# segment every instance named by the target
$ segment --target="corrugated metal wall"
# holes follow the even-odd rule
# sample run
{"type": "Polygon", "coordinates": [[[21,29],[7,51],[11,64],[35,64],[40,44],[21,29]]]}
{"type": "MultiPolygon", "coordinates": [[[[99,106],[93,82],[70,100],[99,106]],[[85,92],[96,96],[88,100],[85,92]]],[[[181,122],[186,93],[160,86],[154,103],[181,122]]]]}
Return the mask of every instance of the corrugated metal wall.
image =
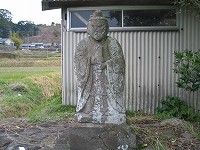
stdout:
{"type": "MultiPolygon", "coordinates": [[[[124,51],[124,55],[126,60],[126,76],[125,105],[127,110],[135,111],[139,110],[146,113],[154,113],[155,109],[159,106],[161,101],[163,97],[168,96],[179,96],[187,102],[197,110],[200,110],[200,93],[189,93],[184,91],[177,88],[175,84],[177,77],[173,72],[173,64],[174,58],[173,51],[178,50],[190,49],[195,50],[200,49],[200,22],[198,17],[192,17],[188,15],[191,13],[185,13],[185,15],[181,15],[178,19],[180,30],[178,31],[150,31],[116,32],[110,32],[109,35],[117,39],[121,44],[124,51]]],[[[74,51],[77,44],[80,40],[87,36],[87,33],[64,32],[63,33],[63,104],[75,105],[77,99],[76,84],[75,77],[73,69],[73,63],[74,51]]]]}

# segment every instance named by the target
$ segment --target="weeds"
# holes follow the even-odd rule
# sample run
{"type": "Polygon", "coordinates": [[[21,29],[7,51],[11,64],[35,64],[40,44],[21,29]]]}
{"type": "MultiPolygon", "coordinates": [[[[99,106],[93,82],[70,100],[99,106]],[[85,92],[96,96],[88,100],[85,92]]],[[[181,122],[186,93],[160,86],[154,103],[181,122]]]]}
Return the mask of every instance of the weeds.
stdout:
{"type": "Polygon", "coordinates": [[[11,117],[22,117],[26,116],[31,109],[43,100],[43,97],[41,91],[37,86],[38,85],[31,85],[27,80],[27,83],[21,83],[17,82],[10,84],[3,84],[0,88],[1,95],[0,96],[0,111],[1,109],[0,117],[1,119],[11,117]]]}
{"type": "Polygon", "coordinates": [[[34,108],[42,103],[48,98],[45,97],[49,97],[53,95],[53,94],[61,92],[61,85],[60,68],[48,67],[40,68],[42,67],[32,68],[28,68],[22,67],[24,68],[0,68],[0,119],[2,119],[10,117],[24,117],[34,108]],[[45,81],[39,79],[46,76],[48,80],[49,81],[45,81]],[[52,95],[44,95],[49,91],[52,95]],[[42,88],[42,85],[44,85],[46,84],[49,85],[42,88]],[[34,81],[38,81],[41,83],[36,82],[32,82],[34,81]]]}
{"type": "Polygon", "coordinates": [[[137,143],[137,149],[140,150],[141,150],[147,147],[153,147],[154,150],[168,150],[167,144],[161,139],[160,140],[160,135],[156,132],[153,130],[151,130],[147,128],[143,128],[136,125],[134,125],[133,128],[134,132],[138,135],[143,135],[143,137],[139,137],[143,139],[138,140],[141,142],[137,143]]]}
{"type": "Polygon", "coordinates": [[[49,99],[42,104],[37,107],[32,111],[30,113],[28,116],[29,116],[29,121],[34,122],[41,122],[49,120],[72,120],[74,116],[75,112],[75,108],[74,106],[70,106],[62,105],[61,96],[62,95],[55,95],[49,99]]]}
{"type": "Polygon", "coordinates": [[[170,117],[177,117],[181,119],[184,119],[190,121],[200,121],[200,115],[195,113],[193,108],[187,105],[186,102],[185,102],[178,97],[165,97],[162,102],[162,106],[159,108],[157,108],[158,113],[157,116],[158,118],[158,116],[165,117],[163,116],[170,117]]]}
{"type": "Polygon", "coordinates": [[[196,113],[195,112],[193,108],[189,106],[182,100],[178,97],[165,97],[163,101],[162,102],[162,106],[159,108],[157,108],[158,113],[154,116],[160,119],[165,119],[174,117],[186,120],[186,121],[183,121],[182,125],[184,130],[189,132],[191,134],[197,139],[199,140],[200,138],[200,134],[198,130],[194,126],[194,125],[199,126],[200,119],[200,115],[196,113]],[[187,121],[191,121],[189,122],[185,122],[187,121]]]}
{"type": "Polygon", "coordinates": [[[165,145],[163,141],[158,138],[156,138],[154,148],[156,150],[168,150],[167,146],[165,145]]]}
{"type": "Polygon", "coordinates": [[[61,84],[61,73],[54,73],[56,74],[52,74],[48,76],[32,77],[31,78],[32,82],[36,84],[41,88],[42,92],[46,99],[47,98],[48,98],[54,95],[54,94],[58,94],[61,93],[62,89],[61,84]]]}

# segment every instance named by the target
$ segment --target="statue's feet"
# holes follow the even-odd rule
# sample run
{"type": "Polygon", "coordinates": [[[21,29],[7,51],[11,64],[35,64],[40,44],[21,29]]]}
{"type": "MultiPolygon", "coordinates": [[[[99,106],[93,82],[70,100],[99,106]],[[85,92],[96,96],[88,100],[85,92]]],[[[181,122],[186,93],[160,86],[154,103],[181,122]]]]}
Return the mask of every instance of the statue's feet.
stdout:
{"type": "Polygon", "coordinates": [[[121,124],[126,123],[126,115],[124,114],[107,115],[98,115],[90,113],[91,114],[81,113],[76,113],[75,116],[75,122],[83,123],[87,123],[102,124],[121,124]]]}

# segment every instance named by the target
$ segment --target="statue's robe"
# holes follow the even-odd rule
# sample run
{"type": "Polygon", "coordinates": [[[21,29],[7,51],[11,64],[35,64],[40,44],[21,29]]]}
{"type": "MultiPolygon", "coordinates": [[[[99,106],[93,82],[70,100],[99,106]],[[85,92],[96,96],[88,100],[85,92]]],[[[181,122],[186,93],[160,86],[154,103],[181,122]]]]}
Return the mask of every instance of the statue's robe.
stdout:
{"type": "MultiPolygon", "coordinates": [[[[107,36],[104,40],[99,42],[94,40],[90,37],[87,37],[80,42],[77,46],[74,59],[74,63],[75,73],[77,77],[78,95],[77,107],[76,108],[78,119],[81,123],[81,118],[87,117],[91,119],[91,122],[103,123],[113,123],[117,116],[120,120],[116,124],[124,123],[125,117],[125,111],[123,101],[123,96],[125,77],[125,63],[123,54],[122,49],[120,45],[116,39],[107,36]],[[98,69],[102,67],[102,62],[107,66],[102,69],[98,69]]],[[[86,122],[90,122],[86,118],[86,122]]]]}

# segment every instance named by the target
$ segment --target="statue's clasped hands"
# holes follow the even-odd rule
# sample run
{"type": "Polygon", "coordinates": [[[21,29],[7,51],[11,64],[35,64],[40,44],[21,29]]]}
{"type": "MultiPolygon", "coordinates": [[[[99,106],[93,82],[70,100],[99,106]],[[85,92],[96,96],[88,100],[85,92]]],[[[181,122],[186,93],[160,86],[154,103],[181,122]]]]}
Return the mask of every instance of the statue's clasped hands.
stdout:
{"type": "Polygon", "coordinates": [[[99,73],[100,70],[100,72],[105,69],[107,68],[107,63],[106,62],[100,63],[100,62],[95,64],[91,64],[95,67],[93,67],[95,71],[96,69],[99,73]]]}

